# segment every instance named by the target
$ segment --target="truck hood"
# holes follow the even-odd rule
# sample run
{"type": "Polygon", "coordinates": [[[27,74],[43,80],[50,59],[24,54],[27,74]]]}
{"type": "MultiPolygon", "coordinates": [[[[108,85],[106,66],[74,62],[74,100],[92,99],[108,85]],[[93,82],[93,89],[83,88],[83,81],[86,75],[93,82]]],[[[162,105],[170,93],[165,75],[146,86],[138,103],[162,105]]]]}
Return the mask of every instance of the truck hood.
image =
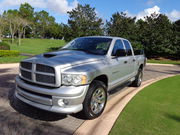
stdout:
{"type": "Polygon", "coordinates": [[[76,65],[89,63],[91,62],[103,60],[106,57],[104,56],[91,54],[84,52],[80,51],[68,50],[63,50],[61,51],[46,53],[39,55],[33,57],[25,60],[23,61],[27,61],[29,62],[42,64],[54,66],[60,66],[62,68],[69,67],[67,66],[72,66],[76,65]]]}

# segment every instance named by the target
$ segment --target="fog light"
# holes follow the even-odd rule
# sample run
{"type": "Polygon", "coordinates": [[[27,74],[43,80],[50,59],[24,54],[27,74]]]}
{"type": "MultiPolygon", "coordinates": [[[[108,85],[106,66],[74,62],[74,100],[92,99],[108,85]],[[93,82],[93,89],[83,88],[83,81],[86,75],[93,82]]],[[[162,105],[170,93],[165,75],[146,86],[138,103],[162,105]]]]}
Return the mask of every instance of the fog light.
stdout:
{"type": "Polygon", "coordinates": [[[64,104],[63,99],[59,99],[58,102],[59,107],[60,106],[64,106],[64,104]]]}
{"type": "Polygon", "coordinates": [[[66,99],[59,99],[58,101],[58,105],[61,106],[68,105],[69,103],[70,102],[66,99]]]}
{"type": "Polygon", "coordinates": [[[64,104],[66,105],[70,104],[69,103],[68,99],[63,99],[64,104]]]}

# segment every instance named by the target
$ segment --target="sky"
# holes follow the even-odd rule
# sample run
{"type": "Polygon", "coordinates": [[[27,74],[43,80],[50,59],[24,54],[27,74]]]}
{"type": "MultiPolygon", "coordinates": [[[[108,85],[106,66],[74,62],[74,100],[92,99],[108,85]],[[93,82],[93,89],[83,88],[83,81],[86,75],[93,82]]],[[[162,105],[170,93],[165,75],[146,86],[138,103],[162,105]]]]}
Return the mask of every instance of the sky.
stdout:
{"type": "Polygon", "coordinates": [[[68,19],[68,16],[67,11],[70,11],[75,8],[78,4],[78,3],[83,5],[86,4],[90,4],[91,7],[95,7],[97,15],[103,19],[104,21],[109,20],[113,13],[118,12],[123,12],[127,13],[127,15],[132,17],[136,16],[138,20],[139,18],[143,19],[145,17],[143,16],[148,16],[154,12],[158,13],[162,13],[167,15],[171,21],[175,21],[179,19],[180,19],[180,0],[0,0],[0,15],[4,10],[13,9],[18,9],[21,3],[25,3],[25,2],[29,3],[32,7],[34,7],[35,11],[38,11],[45,10],[49,12],[51,16],[55,16],[56,22],[61,23],[67,23],[68,19]]]}

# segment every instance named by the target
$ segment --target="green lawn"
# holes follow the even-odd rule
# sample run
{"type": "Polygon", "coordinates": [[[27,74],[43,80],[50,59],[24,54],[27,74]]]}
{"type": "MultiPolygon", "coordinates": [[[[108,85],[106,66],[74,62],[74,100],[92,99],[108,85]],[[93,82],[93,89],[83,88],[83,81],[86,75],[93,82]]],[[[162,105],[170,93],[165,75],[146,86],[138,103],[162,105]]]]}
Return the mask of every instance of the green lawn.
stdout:
{"type": "Polygon", "coordinates": [[[60,40],[46,39],[22,39],[22,43],[19,47],[16,43],[12,44],[11,45],[11,50],[18,50],[22,53],[36,54],[45,53],[43,52],[48,52],[50,48],[54,47],[53,48],[61,47],[65,45],[65,41],[64,40],[60,40]]]}
{"type": "Polygon", "coordinates": [[[179,135],[180,133],[180,75],[177,76],[161,80],[147,87],[135,96],[128,104],[125,108],[120,116],[117,120],[115,124],[110,133],[110,135],[179,135]]]}
{"type": "Polygon", "coordinates": [[[24,56],[20,56],[14,57],[10,56],[12,57],[0,57],[0,64],[5,63],[17,63],[22,60],[28,57],[24,56]]]}
{"type": "MultiPolygon", "coordinates": [[[[21,53],[34,54],[32,55],[36,54],[40,54],[46,52],[53,51],[53,50],[63,46],[65,45],[65,41],[63,40],[44,39],[22,39],[22,43],[19,47],[16,43],[16,40],[14,44],[10,44],[11,51],[12,50],[19,50],[21,53]]],[[[0,61],[1,65],[3,63],[16,63],[27,57],[23,56],[20,56],[16,57],[0,57],[0,61]]],[[[6,38],[7,42],[11,40],[7,39],[6,38]]]]}
{"type": "Polygon", "coordinates": [[[173,60],[157,60],[151,59],[146,61],[148,62],[146,63],[151,63],[164,64],[173,64],[180,65],[180,60],[177,61],[173,60]]]}

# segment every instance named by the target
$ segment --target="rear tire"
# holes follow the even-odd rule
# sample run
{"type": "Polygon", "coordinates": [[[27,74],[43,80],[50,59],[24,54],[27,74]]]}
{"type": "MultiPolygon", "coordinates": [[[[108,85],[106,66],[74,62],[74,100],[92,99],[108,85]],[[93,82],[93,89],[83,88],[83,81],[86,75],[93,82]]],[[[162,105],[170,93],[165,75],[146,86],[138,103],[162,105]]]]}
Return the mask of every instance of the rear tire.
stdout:
{"type": "Polygon", "coordinates": [[[141,85],[143,76],[143,70],[144,69],[140,68],[139,69],[134,81],[133,81],[131,86],[138,87],[141,85]]]}
{"type": "Polygon", "coordinates": [[[90,84],[89,90],[87,92],[85,99],[83,103],[83,108],[82,112],[87,119],[92,119],[96,118],[101,115],[104,110],[105,106],[106,106],[107,98],[107,89],[104,83],[100,81],[96,80],[94,81],[90,84]]]}

